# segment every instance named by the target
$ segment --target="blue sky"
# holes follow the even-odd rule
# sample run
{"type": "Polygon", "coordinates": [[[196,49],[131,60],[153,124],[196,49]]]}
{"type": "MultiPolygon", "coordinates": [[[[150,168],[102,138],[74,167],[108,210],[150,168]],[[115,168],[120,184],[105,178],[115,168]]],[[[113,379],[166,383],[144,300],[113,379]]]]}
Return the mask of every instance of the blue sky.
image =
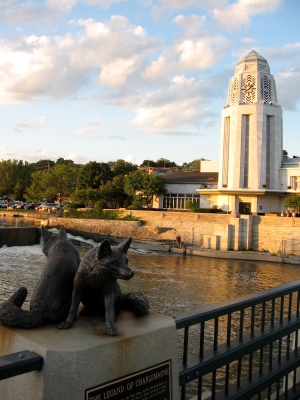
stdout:
{"type": "Polygon", "coordinates": [[[236,63],[253,49],[267,59],[276,81],[278,100],[283,109],[284,146],[290,157],[300,154],[300,28],[299,24],[300,6],[299,0],[91,0],[0,0],[0,111],[1,131],[0,159],[15,159],[33,162],[43,159],[71,158],[77,163],[114,161],[120,158],[138,164],[145,159],[167,158],[180,164],[199,158],[219,160],[221,110],[226,102],[229,79],[233,76],[236,63]]]}

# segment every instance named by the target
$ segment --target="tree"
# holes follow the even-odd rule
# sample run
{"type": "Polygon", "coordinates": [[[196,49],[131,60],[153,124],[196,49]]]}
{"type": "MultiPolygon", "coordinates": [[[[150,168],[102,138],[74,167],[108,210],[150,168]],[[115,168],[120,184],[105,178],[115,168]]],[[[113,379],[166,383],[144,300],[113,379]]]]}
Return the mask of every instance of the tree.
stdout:
{"type": "Polygon", "coordinates": [[[31,200],[37,203],[41,201],[41,200],[45,198],[45,189],[46,183],[45,183],[47,176],[47,172],[43,171],[37,171],[32,173],[31,178],[31,183],[27,188],[24,194],[24,195],[27,200],[31,200]]]}
{"type": "Polygon", "coordinates": [[[141,170],[138,170],[125,177],[125,182],[124,189],[126,193],[134,198],[134,203],[144,205],[148,208],[152,202],[154,196],[159,196],[166,193],[165,181],[164,181],[163,177],[154,175],[141,170]]]}
{"type": "Polygon", "coordinates": [[[170,160],[163,158],[161,158],[156,161],[156,166],[159,167],[164,168],[177,167],[177,165],[174,161],[170,161],[170,160]]]}
{"type": "Polygon", "coordinates": [[[58,164],[54,166],[49,172],[41,171],[36,172],[32,174],[32,181],[31,185],[27,189],[26,194],[26,198],[30,198],[32,195],[32,200],[38,201],[42,199],[45,199],[49,201],[55,199],[59,201],[60,207],[64,200],[70,196],[75,189],[75,185],[77,172],[75,168],[71,165],[58,164]]]}
{"type": "Polygon", "coordinates": [[[24,198],[24,194],[26,187],[30,185],[31,181],[31,174],[32,170],[29,163],[25,161],[12,160],[3,160],[0,163],[0,193],[8,196],[8,198],[16,198],[21,200],[24,198]]]}
{"type": "Polygon", "coordinates": [[[298,213],[299,213],[300,207],[300,195],[296,193],[292,194],[285,199],[285,201],[284,205],[286,208],[293,209],[298,213]]]}
{"type": "Polygon", "coordinates": [[[35,163],[31,163],[32,170],[35,171],[43,171],[48,172],[54,167],[55,163],[53,160],[47,160],[42,159],[35,163]]]}
{"type": "Polygon", "coordinates": [[[188,163],[183,163],[180,169],[183,171],[188,172],[199,172],[201,169],[201,161],[206,161],[206,159],[202,158],[194,160],[192,162],[188,163]]]}
{"type": "Polygon", "coordinates": [[[106,163],[100,163],[93,161],[86,164],[82,167],[80,169],[77,177],[76,188],[80,190],[81,189],[92,189],[99,190],[100,186],[111,180],[113,176],[113,174],[108,164],[106,163]]]}
{"type": "Polygon", "coordinates": [[[97,202],[103,200],[103,194],[100,192],[96,190],[92,189],[81,189],[74,192],[73,192],[70,198],[71,202],[77,202],[82,203],[86,206],[93,205],[97,202]]]}
{"type": "Polygon", "coordinates": [[[136,171],[138,169],[137,165],[125,161],[121,159],[118,159],[113,165],[113,173],[115,176],[119,176],[120,175],[125,176],[132,172],[136,171]]]}
{"type": "Polygon", "coordinates": [[[111,205],[114,209],[115,208],[123,207],[126,200],[128,196],[124,189],[125,180],[124,176],[120,175],[119,176],[115,176],[112,181],[106,183],[106,184],[102,185],[100,190],[104,197],[107,203],[111,205]]]}

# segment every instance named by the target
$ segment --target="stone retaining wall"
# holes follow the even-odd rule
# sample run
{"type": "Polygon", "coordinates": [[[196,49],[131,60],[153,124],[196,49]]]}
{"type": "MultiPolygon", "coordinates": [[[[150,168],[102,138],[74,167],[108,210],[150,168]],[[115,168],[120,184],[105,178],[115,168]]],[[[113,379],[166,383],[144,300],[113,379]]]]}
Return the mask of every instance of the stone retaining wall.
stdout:
{"type": "Polygon", "coordinates": [[[297,253],[295,243],[299,240],[299,254],[300,252],[300,218],[292,218],[272,216],[248,216],[244,215],[239,218],[235,218],[229,214],[199,214],[184,212],[140,211],[125,211],[124,213],[140,218],[140,221],[118,221],[83,219],[75,219],[50,217],[48,224],[52,227],[65,226],[66,229],[78,232],[88,232],[97,234],[101,237],[131,237],[136,240],[157,241],[174,241],[178,232],[187,245],[202,246],[206,248],[214,248],[222,250],[243,250],[268,251],[272,253],[281,253],[284,248],[286,254],[297,253]],[[209,247],[213,243],[213,247],[209,247]]]}

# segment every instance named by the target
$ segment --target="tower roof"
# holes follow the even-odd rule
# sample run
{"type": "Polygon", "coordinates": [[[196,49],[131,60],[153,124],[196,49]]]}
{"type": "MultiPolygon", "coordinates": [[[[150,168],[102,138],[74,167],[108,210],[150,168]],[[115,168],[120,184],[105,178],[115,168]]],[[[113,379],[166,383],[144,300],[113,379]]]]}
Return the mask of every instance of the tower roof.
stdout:
{"type": "Polygon", "coordinates": [[[266,59],[259,54],[254,50],[252,50],[248,55],[240,60],[237,65],[244,64],[242,63],[256,62],[263,63],[268,65],[268,63],[266,59]]]}

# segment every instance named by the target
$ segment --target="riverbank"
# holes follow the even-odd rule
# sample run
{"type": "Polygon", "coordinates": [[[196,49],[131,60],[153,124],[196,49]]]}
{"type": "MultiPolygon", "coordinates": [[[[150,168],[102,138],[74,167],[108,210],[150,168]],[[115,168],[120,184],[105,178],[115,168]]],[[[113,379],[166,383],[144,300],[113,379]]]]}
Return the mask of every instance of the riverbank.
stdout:
{"type": "MultiPolygon", "coordinates": [[[[140,250],[159,252],[170,252],[182,254],[182,250],[175,247],[174,229],[168,240],[163,240],[161,236],[162,229],[158,230],[151,229],[151,234],[149,234],[149,226],[141,226],[140,221],[109,221],[87,220],[79,220],[58,218],[42,213],[21,213],[6,212],[0,213],[0,217],[21,219],[25,222],[35,220],[34,226],[45,225],[52,228],[57,228],[64,225],[68,232],[76,236],[80,236],[86,239],[91,239],[100,243],[103,239],[108,238],[114,243],[118,243],[123,238],[132,237],[133,241],[131,247],[135,249],[140,250]]],[[[198,244],[194,237],[195,244],[187,244],[187,248],[186,255],[212,258],[255,261],[263,261],[275,263],[300,265],[300,255],[283,255],[279,253],[275,253],[255,251],[227,251],[204,248],[200,243],[198,244]]]]}
{"type": "MultiPolygon", "coordinates": [[[[300,256],[293,256],[293,255],[284,257],[280,255],[272,255],[268,253],[263,253],[251,251],[247,252],[239,251],[224,251],[205,249],[196,246],[192,246],[186,248],[186,256],[193,256],[213,258],[238,260],[257,261],[296,265],[300,265],[300,256]]],[[[179,254],[183,254],[182,249],[175,247],[163,244],[154,243],[137,241],[132,241],[131,248],[138,250],[153,251],[166,252],[170,252],[179,254]]]]}

